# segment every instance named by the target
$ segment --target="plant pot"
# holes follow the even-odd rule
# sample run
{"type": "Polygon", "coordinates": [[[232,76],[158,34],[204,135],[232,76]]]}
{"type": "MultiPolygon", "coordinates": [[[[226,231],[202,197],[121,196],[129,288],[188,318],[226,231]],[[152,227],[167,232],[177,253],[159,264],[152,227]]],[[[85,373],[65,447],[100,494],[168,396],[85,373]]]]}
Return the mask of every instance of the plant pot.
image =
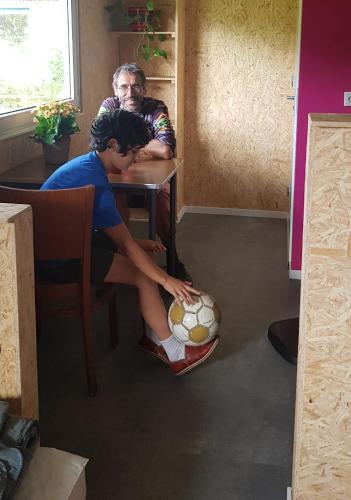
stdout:
{"type": "Polygon", "coordinates": [[[43,149],[43,153],[46,164],[57,165],[61,165],[67,162],[69,158],[69,153],[71,136],[64,136],[51,145],[42,143],[43,149]]]}
{"type": "Polygon", "coordinates": [[[131,23],[129,25],[130,30],[136,32],[142,32],[147,31],[147,26],[151,23],[152,17],[152,12],[148,11],[145,7],[128,7],[128,16],[134,18],[134,21],[131,23]]]}
{"type": "Polygon", "coordinates": [[[129,27],[132,32],[145,32],[146,30],[146,24],[143,22],[134,22],[130,24],[129,27]]]}

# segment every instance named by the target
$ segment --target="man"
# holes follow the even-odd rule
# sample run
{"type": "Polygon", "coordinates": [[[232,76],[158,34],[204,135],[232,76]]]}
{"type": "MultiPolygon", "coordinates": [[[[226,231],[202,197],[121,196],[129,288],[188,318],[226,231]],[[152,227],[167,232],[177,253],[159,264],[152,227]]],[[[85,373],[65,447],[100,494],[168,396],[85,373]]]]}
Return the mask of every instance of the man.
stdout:
{"type": "MultiPolygon", "coordinates": [[[[137,160],[156,158],[163,159],[171,159],[174,155],[176,143],[173,128],[169,119],[168,110],[166,106],[162,101],[146,97],[146,78],[142,69],[134,63],[126,63],[118,68],[113,77],[113,87],[116,97],[110,97],[104,100],[99,109],[99,113],[121,109],[138,113],[143,117],[148,127],[151,138],[150,142],[138,151],[137,160]]],[[[166,248],[169,248],[169,236],[170,232],[169,221],[170,202],[169,183],[159,193],[157,197],[157,211],[156,226],[157,232],[166,248]]],[[[192,281],[182,262],[181,263],[176,255],[176,278],[192,281]]],[[[119,197],[118,207],[127,225],[129,220],[129,212],[126,197],[119,197]]]]}
{"type": "MultiPolygon", "coordinates": [[[[149,328],[139,342],[141,348],[165,362],[175,375],[182,375],[204,361],[212,354],[218,343],[218,337],[204,346],[194,347],[185,346],[169,330],[166,311],[158,289],[159,284],[178,301],[194,302],[192,295],[200,293],[192,287],[190,282],[184,282],[170,276],[155,264],[147,252],[158,252],[164,250],[164,245],[150,240],[134,240],[121,219],[107,175],[115,169],[126,171],[135,159],[138,149],[146,146],[150,138],[144,120],[136,114],[123,110],[117,110],[110,113],[103,113],[93,121],[90,131],[90,144],[93,151],[71,160],[56,170],[42,186],[41,189],[61,189],[78,187],[91,184],[95,186],[91,269],[92,283],[98,285],[104,282],[123,283],[137,287],[141,312],[149,328]]],[[[49,279],[55,274],[61,279],[72,267],[72,261],[59,261],[47,264],[43,263],[39,266],[39,271],[49,279]]]]}

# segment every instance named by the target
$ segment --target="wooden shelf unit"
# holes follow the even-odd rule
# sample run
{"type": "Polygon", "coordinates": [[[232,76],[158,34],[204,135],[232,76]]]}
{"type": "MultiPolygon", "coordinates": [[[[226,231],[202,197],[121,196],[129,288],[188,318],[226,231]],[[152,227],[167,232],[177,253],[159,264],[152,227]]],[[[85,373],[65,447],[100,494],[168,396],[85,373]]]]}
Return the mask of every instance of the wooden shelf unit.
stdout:
{"type": "Polygon", "coordinates": [[[146,32],[130,31],[112,31],[111,34],[115,37],[119,38],[122,36],[138,36],[142,35],[144,36],[148,34],[159,35],[163,35],[168,36],[172,38],[175,38],[176,34],[174,31],[162,31],[151,33],[146,32]]]}
{"type": "MultiPolygon", "coordinates": [[[[175,130],[177,144],[176,157],[184,159],[184,66],[185,14],[185,0],[167,0],[168,3],[156,2],[156,8],[161,10],[161,30],[154,34],[166,34],[166,40],[160,43],[160,47],[167,51],[167,60],[161,57],[154,58],[147,62],[135,52],[142,39],[147,33],[134,31],[115,31],[110,32],[118,48],[118,58],[119,64],[133,61],[143,68],[147,78],[148,86],[147,95],[164,101],[168,108],[171,120],[175,130]]],[[[179,169],[177,175],[177,197],[178,209],[183,206],[183,171],[179,169]]],[[[127,6],[133,6],[133,0],[127,0],[127,6]]]]}
{"type": "Polygon", "coordinates": [[[172,83],[175,83],[175,77],[173,76],[168,77],[156,76],[146,76],[146,79],[149,81],[168,81],[172,83]]]}

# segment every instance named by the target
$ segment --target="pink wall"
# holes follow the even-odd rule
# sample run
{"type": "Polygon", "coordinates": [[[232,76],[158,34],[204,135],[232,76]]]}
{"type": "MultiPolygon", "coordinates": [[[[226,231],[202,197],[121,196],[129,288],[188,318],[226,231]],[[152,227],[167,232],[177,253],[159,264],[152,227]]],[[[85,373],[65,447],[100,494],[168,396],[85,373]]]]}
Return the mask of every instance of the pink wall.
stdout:
{"type": "Polygon", "coordinates": [[[351,37],[350,33],[351,5],[351,0],[302,0],[302,14],[299,81],[298,108],[296,138],[296,152],[294,185],[292,243],[291,270],[301,270],[302,243],[305,167],[308,118],[308,113],[351,113],[351,107],[343,107],[343,91],[351,91],[351,37]]]}

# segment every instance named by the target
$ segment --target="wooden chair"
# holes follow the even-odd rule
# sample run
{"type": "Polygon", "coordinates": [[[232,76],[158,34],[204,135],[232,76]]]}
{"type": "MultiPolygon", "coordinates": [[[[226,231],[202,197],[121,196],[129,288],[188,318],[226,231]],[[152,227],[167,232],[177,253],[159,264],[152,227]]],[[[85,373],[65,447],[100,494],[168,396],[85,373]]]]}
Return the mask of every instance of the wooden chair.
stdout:
{"type": "Polygon", "coordinates": [[[92,336],[92,311],[103,304],[109,303],[109,315],[111,347],[116,348],[117,341],[116,285],[104,285],[97,294],[90,283],[90,261],[91,251],[92,217],[94,197],[94,186],[89,186],[73,189],[40,191],[36,190],[17,189],[0,186],[0,202],[31,205],[33,213],[33,226],[34,256],[36,261],[80,259],[80,271],[77,281],[68,283],[55,283],[43,281],[37,276],[35,282],[36,306],[37,320],[46,317],[71,316],[81,316],[86,370],[89,395],[94,396],[97,390],[95,360],[92,336]]]}

